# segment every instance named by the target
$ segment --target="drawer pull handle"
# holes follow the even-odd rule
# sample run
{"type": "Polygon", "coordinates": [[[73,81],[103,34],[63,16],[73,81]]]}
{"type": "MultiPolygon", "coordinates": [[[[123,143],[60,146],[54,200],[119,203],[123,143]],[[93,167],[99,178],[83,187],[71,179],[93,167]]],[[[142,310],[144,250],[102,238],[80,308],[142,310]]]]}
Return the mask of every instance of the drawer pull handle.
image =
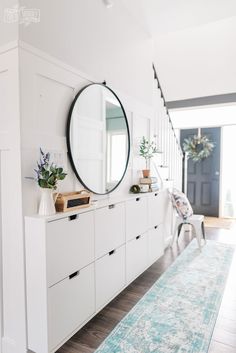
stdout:
{"type": "Polygon", "coordinates": [[[75,272],[70,275],[69,274],[69,279],[71,279],[78,276],[80,271],[77,271],[75,272]]]}
{"type": "Polygon", "coordinates": [[[115,252],[115,250],[113,250],[109,252],[109,256],[113,255],[115,252]]]}
{"type": "Polygon", "coordinates": [[[114,206],[116,205],[112,204],[107,207],[110,209],[112,209],[116,207],[114,206]]]}
{"type": "Polygon", "coordinates": [[[140,198],[136,198],[136,201],[140,201],[140,198]]]}
{"type": "Polygon", "coordinates": [[[141,235],[137,235],[139,236],[136,236],[136,240],[137,240],[141,238],[141,235]]]}
{"type": "Polygon", "coordinates": [[[74,214],[76,215],[72,215],[68,217],[69,219],[69,221],[75,220],[79,218],[79,214],[74,214]]]}
{"type": "Polygon", "coordinates": [[[154,225],[154,229],[157,229],[158,228],[157,224],[155,227],[154,225]]]}

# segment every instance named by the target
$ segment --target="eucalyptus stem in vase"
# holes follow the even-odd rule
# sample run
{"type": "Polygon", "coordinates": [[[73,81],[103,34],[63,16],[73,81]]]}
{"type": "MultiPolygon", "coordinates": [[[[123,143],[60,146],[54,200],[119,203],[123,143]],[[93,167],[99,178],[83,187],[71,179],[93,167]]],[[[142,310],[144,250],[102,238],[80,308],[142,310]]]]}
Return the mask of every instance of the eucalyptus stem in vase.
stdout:
{"type": "Polygon", "coordinates": [[[150,173],[150,171],[148,167],[149,162],[152,157],[154,157],[155,154],[159,153],[159,152],[156,145],[154,141],[150,141],[143,136],[139,146],[139,155],[145,159],[146,170],[145,168],[143,171],[143,177],[149,177],[150,173]]]}
{"type": "Polygon", "coordinates": [[[37,177],[36,179],[38,184],[41,189],[41,198],[39,206],[39,214],[44,215],[55,214],[55,206],[53,198],[53,191],[57,189],[58,181],[64,180],[67,174],[64,172],[62,167],[58,167],[57,165],[50,161],[50,153],[44,153],[40,147],[40,159],[37,163],[37,169],[34,169],[36,173],[37,177]]]}

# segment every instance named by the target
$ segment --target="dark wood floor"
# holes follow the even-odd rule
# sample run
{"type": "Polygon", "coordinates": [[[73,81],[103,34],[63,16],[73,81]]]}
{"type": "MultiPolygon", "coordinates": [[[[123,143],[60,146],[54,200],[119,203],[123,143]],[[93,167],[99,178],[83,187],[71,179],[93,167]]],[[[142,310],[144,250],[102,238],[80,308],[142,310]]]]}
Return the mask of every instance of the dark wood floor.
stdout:
{"type": "MultiPolygon", "coordinates": [[[[100,344],[117,324],[130,310],[168,267],[183,250],[191,240],[187,231],[180,241],[172,249],[168,248],[163,256],[131,284],[108,305],[55,353],[93,353],[100,344]]],[[[209,353],[236,353],[236,278],[235,274],[236,270],[236,258],[232,264],[224,295],[220,311],[215,328],[209,350],[209,353]]],[[[228,230],[213,228],[206,228],[206,235],[208,239],[212,239],[226,243],[227,242],[236,244],[236,226],[228,230]]]]}

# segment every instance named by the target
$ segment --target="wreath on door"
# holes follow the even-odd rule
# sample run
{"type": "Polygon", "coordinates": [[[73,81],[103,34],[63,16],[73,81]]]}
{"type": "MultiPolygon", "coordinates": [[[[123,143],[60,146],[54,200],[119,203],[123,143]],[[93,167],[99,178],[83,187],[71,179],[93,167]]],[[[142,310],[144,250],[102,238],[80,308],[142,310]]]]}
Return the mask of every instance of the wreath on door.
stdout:
{"type": "Polygon", "coordinates": [[[195,162],[197,162],[210,156],[215,146],[214,142],[210,141],[207,136],[201,136],[193,135],[195,136],[184,139],[183,145],[183,149],[188,156],[188,158],[190,158],[195,162]]]}

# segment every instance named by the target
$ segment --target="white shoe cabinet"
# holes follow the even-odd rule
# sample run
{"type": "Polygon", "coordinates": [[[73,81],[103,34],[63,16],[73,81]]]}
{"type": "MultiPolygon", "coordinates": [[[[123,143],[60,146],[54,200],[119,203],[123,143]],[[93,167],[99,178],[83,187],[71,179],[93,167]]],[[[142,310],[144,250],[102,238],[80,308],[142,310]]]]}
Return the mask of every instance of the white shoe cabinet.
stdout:
{"type": "Polygon", "coordinates": [[[101,201],[98,205],[68,213],[61,213],[46,217],[34,216],[25,218],[26,240],[26,272],[27,294],[28,347],[34,353],[50,353],[55,351],[130,283],[161,256],[164,251],[164,243],[162,227],[164,219],[163,200],[166,192],[162,191],[158,193],[151,193],[128,197],[124,200],[108,201],[101,201]]]}

